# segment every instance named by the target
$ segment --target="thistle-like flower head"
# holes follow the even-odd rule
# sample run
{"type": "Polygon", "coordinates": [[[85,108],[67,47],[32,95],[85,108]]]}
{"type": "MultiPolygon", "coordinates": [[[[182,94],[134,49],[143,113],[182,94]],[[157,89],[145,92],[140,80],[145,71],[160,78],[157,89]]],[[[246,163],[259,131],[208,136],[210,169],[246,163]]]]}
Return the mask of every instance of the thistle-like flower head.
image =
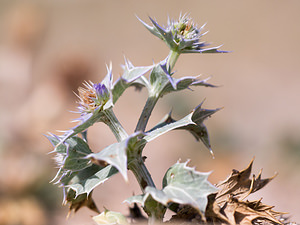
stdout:
{"type": "Polygon", "coordinates": [[[178,21],[173,21],[172,23],[169,19],[168,24],[168,28],[169,26],[171,30],[173,35],[174,35],[174,39],[178,44],[181,40],[186,39],[187,41],[187,39],[191,40],[194,39],[198,39],[202,36],[201,35],[200,33],[202,28],[200,29],[197,28],[197,25],[195,25],[191,18],[190,18],[185,15],[184,16],[180,16],[178,21]]]}
{"type": "Polygon", "coordinates": [[[110,98],[110,94],[108,90],[105,85],[106,84],[99,83],[95,84],[90,81],[91,82],[85,82],[83,87],[78,88],[79,107],[78,108],[81,113],[88,113],[92,112],[105,104],[110,98]]]}
{"type": "Polygon", "coordinates": [[[139,19],[143,24],[150,32],[164,41],[168,46],[171,50],[180,53],[223,53],[228,51],[220,51],[217,49],[221,46],[206,48],[209,44],[199,39],[208,32],[201,33],[205,25],[199,28],[198,27],[187,14],[183,14],[185,15],[180,15],[179,19],[176,21],[169,19],[166,28],[162,27],[155,21],[149,17],[153,25],[152,27],[139,19]]]}

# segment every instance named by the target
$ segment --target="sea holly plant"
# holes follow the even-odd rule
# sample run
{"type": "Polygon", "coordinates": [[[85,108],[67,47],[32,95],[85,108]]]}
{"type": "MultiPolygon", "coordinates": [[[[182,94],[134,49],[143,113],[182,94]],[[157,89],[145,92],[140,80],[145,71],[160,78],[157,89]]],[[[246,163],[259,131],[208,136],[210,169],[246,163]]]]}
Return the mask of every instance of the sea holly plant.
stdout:
{"type": "MultiPolygon", "coordinates": [[[[83,83],[83,87],[78,88],[78,109],[79,117],[76,121],[77,125],[61,135],[50,134],[46,136],[54,147],[53,153],[58,169],[57,173],[53,181],[64,190],[64,204],[69,204],[70,211],[75,211],[85,206],[100,214],[94,217],[96,224],[126,224],[130,222],[120,213],[108,210],[100,213],[92,197],[92,193],[95,188],[100,188],[103,183],[114,175],[119,173],[128,182],[128,170],[133,173],[141,189],[141,193],[133,196],[129,196],[124,201],[132,205],[130,209],[132,220],[145,219],[138,206],[142,207],[149,223],[163,222],[164,216],[167,209],[173,211],[175,215],[172,219],[185,220],[189,222],[221,222],[231,224],[237,223],[229,219],[234,218],[236,212],[241,214],[246,206],[253,212],[250,204],[243,203],[241,199],[235,198],[236,193],[228,187],[234,183],[225,183],[218,187],[211,184],[208,180],[209,173],[198,172],[186,162],[177,162],[168,169],[164,176],[162,183],[162,190],[157,188],[145,163],[146,158],[143,154],[143,150],[148,143],[166,133],[173,130],[182,129],[189,132],[213,154],[207,129],[203,122],[220,109],[203,109],[203,102],[197,104],[193,111],[181,119],[176,120],[169,114],[154,127],[147,128],[148,121],[158,100],[171,93],[199,86],[206,87],[216,87],[198,76],[188,76],[175,78],[173,69],[179,56],[188,53],[226,53],[217,47],[209,47],[208,43],[202,41],[204,26],[198,27],[188,15],[181,15],[178,20],[169,20],[165,28],[150,17],[151,26],[139,19],[144,26],[154,35],[165,42],[170,51],[167,57],[160,62],[149,66],[134,66],[126,57],[123,69],[123,74],[114,82],[111,64],[107,69],[107,74],[101,82],[95,83],[91,81],[83,83]],[[132,86],[138,89],[145,88],[148,92],[148,97],[137,123],[135,130],[131,134],[125,130],[114,113],[114,106],[125,90],[132,86]],[[90,149],[88,142],[88,128],[101,122],[107,124],[117,141],[102,149],[90,149]],[[230,205],[241,210],[222,212],[222,207],[230,205]],[[224,203],[224,196],[233,201],[224,203]]],[[[260,176],[252,181],[246,175],[244,181],[235,180],[234,190],[242,190],[243,194],[253,192],[264,186],[270,180],[262,180],[260,176]]],[[[260,206],[268,208],[260,202],[257,202],[256,207],[260,206]]],[[[261,213],[259,218],[264,218],[261,213]]],[[[271,216],[266,219],[270,220],[271,216]]]]}

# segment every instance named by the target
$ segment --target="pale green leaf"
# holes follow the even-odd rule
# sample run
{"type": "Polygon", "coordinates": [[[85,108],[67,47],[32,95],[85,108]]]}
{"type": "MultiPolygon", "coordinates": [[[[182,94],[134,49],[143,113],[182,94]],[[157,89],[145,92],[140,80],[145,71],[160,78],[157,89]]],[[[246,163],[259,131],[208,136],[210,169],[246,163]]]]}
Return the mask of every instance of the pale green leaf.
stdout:
{"type": "Polygon", "coordinates": [[[149,142],[169,131],[182,127],[186,126],[190,124],[196,124],[192,121],[192,117],[193,113],[190,113],[190,114],[178,121],[167,124],[165,124],[161,126],[155,126],[158,128],[154,129],[153,129],[149,132],[147,132],[147,135],[143,138],[148,142],[149,142]]]}
{"type": "Polygon", "coordinates": [[[167,206],[170,203],[174,203],[190,205],[196,209],[201,213],[204,214],[208,202],[207,197],[209,195],[216,192],[218,189],[208,182],[207,179],[210,173],[203,173],[195,171],[195,169],[187,166],[187,162],[185,163],[180,163],[178,162],[170,168],[167,172],[164,177],[163,184],[163,189],[159,190],[153,187],[147,187],[144,191],[148,194],[144,196],[144,200],[150,194],[156,201],[161,203],[167,206]]]}
{"type": "Polygon", "coordinates": [[[112,89],[113,99],[113,103],[115,103],[123,93],[126,89],[132,85],[135,86],[140,85],[144,86],[148,85],[148,84],[147,80],[143,77],[141,77],[151,69],[154,67],[152,66],[138,67],[134,67],[130,61],[125,59],[124,71],[122,76],[115,82],[112,89]]]}
{"type": "Polygon", "coordinates": [[[126,139],[120,142],[110,145],[98,153],[93,153],[88,155],[87,158],[92,159],[92,161],[104,161],[113,166],[120,172],[126,181],[128,180],[127,171],[127,152],[129,149],[132,150],[137,147],[136,145],[144,135],[140,133],[134,133],[126,139]]]}
{"type": "Polygon", "coordinates": [[[94,188],[103,183],[109,178],[118,172],[118,170],[114,167],[110,165],[109,165],[105,167],[104,168],[97,165],[93,165],[89,167],[76,173],[74,173],[64,176],[61,180],[61,184],[62,182],[63,186],[68,187],[72,189],[76,192],[76,196],[87,193],[86,194],[88,195],[94,188]]]}
{"type": "Polygon", "coordinates": [[[220,109],[215,109],[211,110],[207,109],[201,109],[203,102],[194,109],[192,113],[181,119],[177,121],[172,118],[170,114],[165,117],[163,121],[162,121],[149,131],[148,130],[147,135],[144,139],[148,141],[148,142],[169,131],[176,129],[182,129],[187,130],[195,137],[197,141],[201,140],[204,144],[210,151],[213,154],[210,143],[209,137],[206,126],[204,124],[205,119],[206,119],[219,110],[220,109]]]}
{"type": "Polygon", "coordinates": [[[105,210],[105,211],[98,215],[93,217],[93,219],[98,225],[105,224],[116,224],[125,225],[129,225],[125,216],[118,212],[111,211],[107,210],[105,210]]]}
{"type": "Polygon", "coordinates": [[[113,166],[120,172],[126,181],[128,180],[127,173],[127,160],[126,149],[127,145],[126,141],[122,141],[122,142],[112,144],[107,147],[98,153],[93,153],[89,155],[88,156],[89,159],[92,159],[92,161],[104,161],[113,166]]]}
{"type": "Polygon", "coordinates": [[[62,169],[67,170],[76,171],[84,169],[90,166],[91,166],[90,160],[85,158],[88,154],[92,153],[87,143],[82,139],[78,137],[74,137],[70,138],[63,143],[61,143],[61,138],[57,136],[53,135],[51,136],[47,136],[47,137],[54,146],[56,146],[55,151],[53,151],[57,153],[56,159],[57,163],[62,169]]]}
{"type": "Polygon", "coordinates": [[[135,195],[133,196],[132,196],[128,198],[125,200],[123,201],[129,204],[138,203],[142,205],[144,204],[144,195],[135,195]]]}

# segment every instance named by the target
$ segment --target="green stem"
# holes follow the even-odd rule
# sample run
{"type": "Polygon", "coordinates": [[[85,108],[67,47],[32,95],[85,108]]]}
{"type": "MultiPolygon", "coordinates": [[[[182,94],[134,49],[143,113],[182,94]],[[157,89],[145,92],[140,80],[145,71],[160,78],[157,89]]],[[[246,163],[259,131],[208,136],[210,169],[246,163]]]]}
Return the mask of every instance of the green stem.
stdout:
{"type": "Polygon", "coordinates": [[[106,118],[106,120],[104,120],[104,123],[109,126],[112,131],[114,134],[118,142],[119,142],[127,138],[128,136],[128,135],[116,117],[112,109],[110,108],[111,109],[104,110],[103,113],[105,114],[106,118]]]}
{"type": "MultiPolygon", "coordinates": [[[[136,178],[140,186],[143,193],[145,193],[145,189],[147,186],[156,187],[152,179],[150,174],[145,165],[143,159],[141,155],[141,151],[135,151],[132,155],[129,150],[127,153],[128,161],[128,169],[132,171],[136,178]]],[[[156,202],[150,195],[145,202],[144,209],[147,214],[148,214],[149,218],[149,224],[153,224],[158,222],[162,222],[166,209],[166,207],[160,203],[156,202]]],[[[140,131],[144,132],[146,128],[148,121],[155,106],[160,96],[160,93],[150,93],[136,127],[135,132],[140,131]]],[[[180,54],[177,52],[171,50],[169,54],[167,63],[167,67],[170,73],[174,67],[177,60],[180,54]]]]}
{"type": "MultiPolygon", "coordinates": [[[[144,132],[146,128],[148,121],[155,106],[159,98],[159,93],[155,94],[157,95],[151,95],[149,96],[145,105],[143,109],[142,113],[140,117],[137,125],[135,131],[140,131],[144,132]]],[[[177,61],[180,54],[178,52],[174,51],[171,50],[169,54],[167,63],[167,67],[170,73],[174,67],[177,61]]]]}
{"type": "Polygon", "coordinates": [[[138,156],[129,161],[128,165],[128,169],[132,171],[136,178],[144,194],[144,191],[147,186],[155,187],[155,185],[149,172],[145,165],[143,160],[141,156],[138,156]]]}
{"type": "Polygon", "coordinates": [[[144,132],[149,119],[152,112],[157,102],[159,97],[153,96],[149,96],[146,103],[144,107],[141,115],[139,119],[138,123],[136,127],[135,132],[140,131],[144,132]]]}
{"type": "Polygon", "coordinates": [[[178,52],[174,51],[171,50],[169,54],[167,63],[167,67],[169,70],[169,72],[171,72],[175,65],[178,59],[180,54],[178,52]]]}
{"type": "MultiPolygon", "coordinates": [[[[155,185],[148,170],[147,169],[144,163],[144,161],[141,155],[134,155],[136,154],[129,155],[128,153],[128,169],[132,171],[136,178],[138,182],[143,193],[145,194],[145,188],[148,186],[155,187],[155,185]]],[[[163,219],[166,209],[166,207],[152,198],[151,194],[145,202],[143,207],[146,213],[148,214],[149,218],[148,224],[153,224],[162,223],[163,219]]]]}

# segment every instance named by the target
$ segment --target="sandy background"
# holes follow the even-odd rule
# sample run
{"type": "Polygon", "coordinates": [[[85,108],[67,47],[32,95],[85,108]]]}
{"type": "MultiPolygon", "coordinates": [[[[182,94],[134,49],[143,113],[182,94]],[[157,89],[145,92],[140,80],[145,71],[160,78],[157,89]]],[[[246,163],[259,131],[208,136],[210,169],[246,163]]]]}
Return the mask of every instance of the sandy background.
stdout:
{"type": "MultiPolygon", "coordinates": [[[[203,145],[194,141],[192,136],[184,132],[172,132],[150,143],[144,151],[150,171],[158,187],[166,170],[179,159],[192,159],[190,165],[196,166],[199,171],[213,171],[210,180],[213,184],[225,179],[232,169],[243,169],[255,155],[253,172],[257,173],[263,167],[263,177],[269,177],[278,172],[276,179],[250,199],[263,198],[263,202],[276,206],[274,210],[290,212],[293,221],[300,222],[300,164],[300,75],[299,53],[300,49],[300,2],[295,0],[240,1],[236,0],[218,1],[189,0],[183,1],[172,0],[144,2],[140,1],[7,1],[1,0],[0,5],[0,212],[0,224],[48,225],[53,224],[94,224],[90,217],[96,214],[86,209],[82,209],[66,221],[67,207],[61,207],[61,190],[49,183],[56,171],[51,156],[46,154],[53,149],[43,134],[73,127],[69,122],[77,116],[69,112],[76,108],[76,98],[73,93],[84,80],[100,82],[106,73],[105,64],[112,61],[115,79],[120,75],[124,55],[130,59],[134,65],[145,66],[164,59],[169,52],[165,44],[152,35],[137,21],[135,14],[148,23],[148,16],[155,17],[160,24],[165,24],[168,16],[176,19],[181,12],[188,12],[199,26],[207,22],[206,29],[210,31],[203,39],[215,45],[223,44],[222,50],[231,50],[230,54],[181,55],[175,69],[177,77],[202,74],[203,78],[213,75],[211,82],[222,86],[218,88],[199,88],[192,92],[186,91],[164,97],[154,111],[148,127],[154,125],[172,108],[176,119],[182,118],[204,99],[206,108],[225,107],[206,122],[216,158],[212,158],[203,145]]],[[[127,205],[120,203],[133,193],[140,193],[137,183],[130,173],[130,184],[126,184],[119,174],[94,191],[95,200],[100,210],[106,208],[128,214],[127,205]]],[[[115,105],[115,112],[128,133],[132,133],[146,98],[146,91],[138,93],[129,88],[115,105]]],[[[114,137],[102,123],[91,128],[89,137],[92,149],[96,152],[115,141],[114,137]]]]}

